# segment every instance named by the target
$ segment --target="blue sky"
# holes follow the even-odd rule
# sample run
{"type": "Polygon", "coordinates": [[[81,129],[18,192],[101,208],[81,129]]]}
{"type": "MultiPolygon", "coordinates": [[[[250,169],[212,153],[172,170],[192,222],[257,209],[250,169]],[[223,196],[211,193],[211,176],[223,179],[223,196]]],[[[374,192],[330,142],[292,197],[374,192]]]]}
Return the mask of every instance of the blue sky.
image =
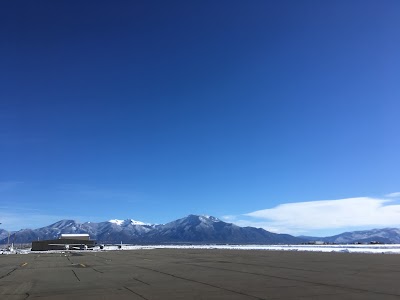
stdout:
{"type": "MultiPolygon", "coordinates": [[[[242,224],[259,224],[264,228],[295,233],[326,234],[357,228],[396,226],[400,224],[374,222],[358,223],[344,222],[319,229],[302,224],[274,223],[274,216],[264,214],[260,222],[251,213],[290,203],[356,198],[367,203],[385,205],[398,203],[397,197],[386,196],[400,191],[400,123],[398,119],[400,108],[400,3],[396,1],[115,1],[86,1],[82,3],[67,1],[1,2],[0,35],[0,216],[3,228],[14,229],[42,226],[63,218],[91,221],[131,218],[147,222],[163,223],[192,213],[212,215],[242,224]]],[[[348,210],[357,210],[357,205],[350,201],[348,210]]]]}

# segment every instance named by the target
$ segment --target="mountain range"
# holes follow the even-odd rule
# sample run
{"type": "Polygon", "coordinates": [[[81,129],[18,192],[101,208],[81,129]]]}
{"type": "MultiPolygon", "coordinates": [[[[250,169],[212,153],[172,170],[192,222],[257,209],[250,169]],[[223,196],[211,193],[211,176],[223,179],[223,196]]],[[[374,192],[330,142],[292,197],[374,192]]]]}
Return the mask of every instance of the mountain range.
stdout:
{"type": "MultiPolygon", "coordinates": [[[[248,227],[242,227],[229,223],[224,222],[214,217],[210,216],[189,215],[189,216],[164,224],[148,224],[133,220],[112,220],[104,222],[96,223],[91,222],[79,223],[73,220],[62,220],[48,226],[36,229],[24,229],[12,233],[10,237],[10,241],[16,243],[29,243],[36,240],[57,239],[63,233],[87,233],[99,243],[115,243],[152,244],[179,243],[192,243],[196,244],[209,243],[252,244],[297,244],[305,241],[301,239],[290,235],[272,233],[260,228],[248,227]]],[[[8,237],[4,236],[0,243],[7,243],[8,237]]]]}
{"type": "Polygon", "coordinates": [[[0,229],[0,241],[4,240],[4,239],[8,238],[8,234],[9,234],[6,230],[2,229],[0,229]]]}
{"type": "MultiPolygon", "coordinates": [[[[327,237],[294,236],[286,234],[276,234],[260,228],[248,227],[242,227],[229,223],[224,222],[212,216],[194,215],[189,216],[164,224],[149,224],[129,219],[123,220],[116,219],[98,223],[90,222],[80,223],[73,220],[62,220],[48,226],[36,229],[24,229],[10,233],[10,242],[19,243],[29,243],[36,240],[58,239],[62,233],[88,233],[90,237],[100,243],[113,243],[148,244],[179,244],[183,243],[200,244],[218,243],[229,244],[299,244],[311,241],[319,241],[342,244],[351,243],[369,243],[373,241],[384,243],[400,243],[400,229],[394,228],[375,229],[362,231],[347,232],[327,237]]],[[[0,244],[8,243],[8,234],[6,230],[0,229],[0,244]]]]}
{"type": "Polygon", "coordinates": [[[393,243],[400,244],[400,229],[396,228],[385,228],[381,229],[375,229],[359,231],[347,232],[342,233],[337,235],[326,237],[320,237],[300,236],[300,238],[310,241],[322,241],[328,243],[346,244],[349,243],[368,243],[372,242],[389,243],[393,243]]]}

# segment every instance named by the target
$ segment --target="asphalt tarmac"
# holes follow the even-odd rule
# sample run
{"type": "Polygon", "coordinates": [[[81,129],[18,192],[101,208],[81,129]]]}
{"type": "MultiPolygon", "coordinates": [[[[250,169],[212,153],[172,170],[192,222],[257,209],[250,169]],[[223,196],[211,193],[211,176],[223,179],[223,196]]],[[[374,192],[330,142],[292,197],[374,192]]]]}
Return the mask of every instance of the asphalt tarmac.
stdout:
{"type": "Polygon", "coordinates": [[[117,251],[103,252],[37,253],[22,255],[0,255],[0,299],[149,299],[284,299],[400,299],[400,255],[333,253],[226,250],[203,250],[157,249],[151,250],[117,251]]]}

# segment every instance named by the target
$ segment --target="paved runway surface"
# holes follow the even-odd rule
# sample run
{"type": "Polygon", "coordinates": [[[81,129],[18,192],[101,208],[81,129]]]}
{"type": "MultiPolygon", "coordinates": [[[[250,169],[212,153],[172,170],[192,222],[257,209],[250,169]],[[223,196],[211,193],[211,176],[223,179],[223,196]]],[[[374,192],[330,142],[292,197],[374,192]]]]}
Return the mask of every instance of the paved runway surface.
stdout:
{"type": "Polygon", "coordinates": [[[193,250],[162,249],[152,250],[70,253],[36,253],[25,255],[0,255],[0,299],[155,299],[328,299],[400,299],[400,255],[329,253],[222,250],[193,250]]]}

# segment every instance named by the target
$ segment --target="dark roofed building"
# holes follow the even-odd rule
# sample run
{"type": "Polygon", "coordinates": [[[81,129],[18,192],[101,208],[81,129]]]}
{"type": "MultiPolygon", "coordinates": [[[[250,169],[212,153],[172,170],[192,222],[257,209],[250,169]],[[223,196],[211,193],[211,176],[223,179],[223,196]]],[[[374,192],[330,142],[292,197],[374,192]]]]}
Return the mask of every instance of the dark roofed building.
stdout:
{"type": "Polygon", "coordinates": [[[97,242],[94,240],[90,240],[89,234],[62,234],[59,239],[49,240],[37,241],[33,241],[31,251],[37,251],[60,250],[84,250],[89,248],[93,248],[97,242]]]}

